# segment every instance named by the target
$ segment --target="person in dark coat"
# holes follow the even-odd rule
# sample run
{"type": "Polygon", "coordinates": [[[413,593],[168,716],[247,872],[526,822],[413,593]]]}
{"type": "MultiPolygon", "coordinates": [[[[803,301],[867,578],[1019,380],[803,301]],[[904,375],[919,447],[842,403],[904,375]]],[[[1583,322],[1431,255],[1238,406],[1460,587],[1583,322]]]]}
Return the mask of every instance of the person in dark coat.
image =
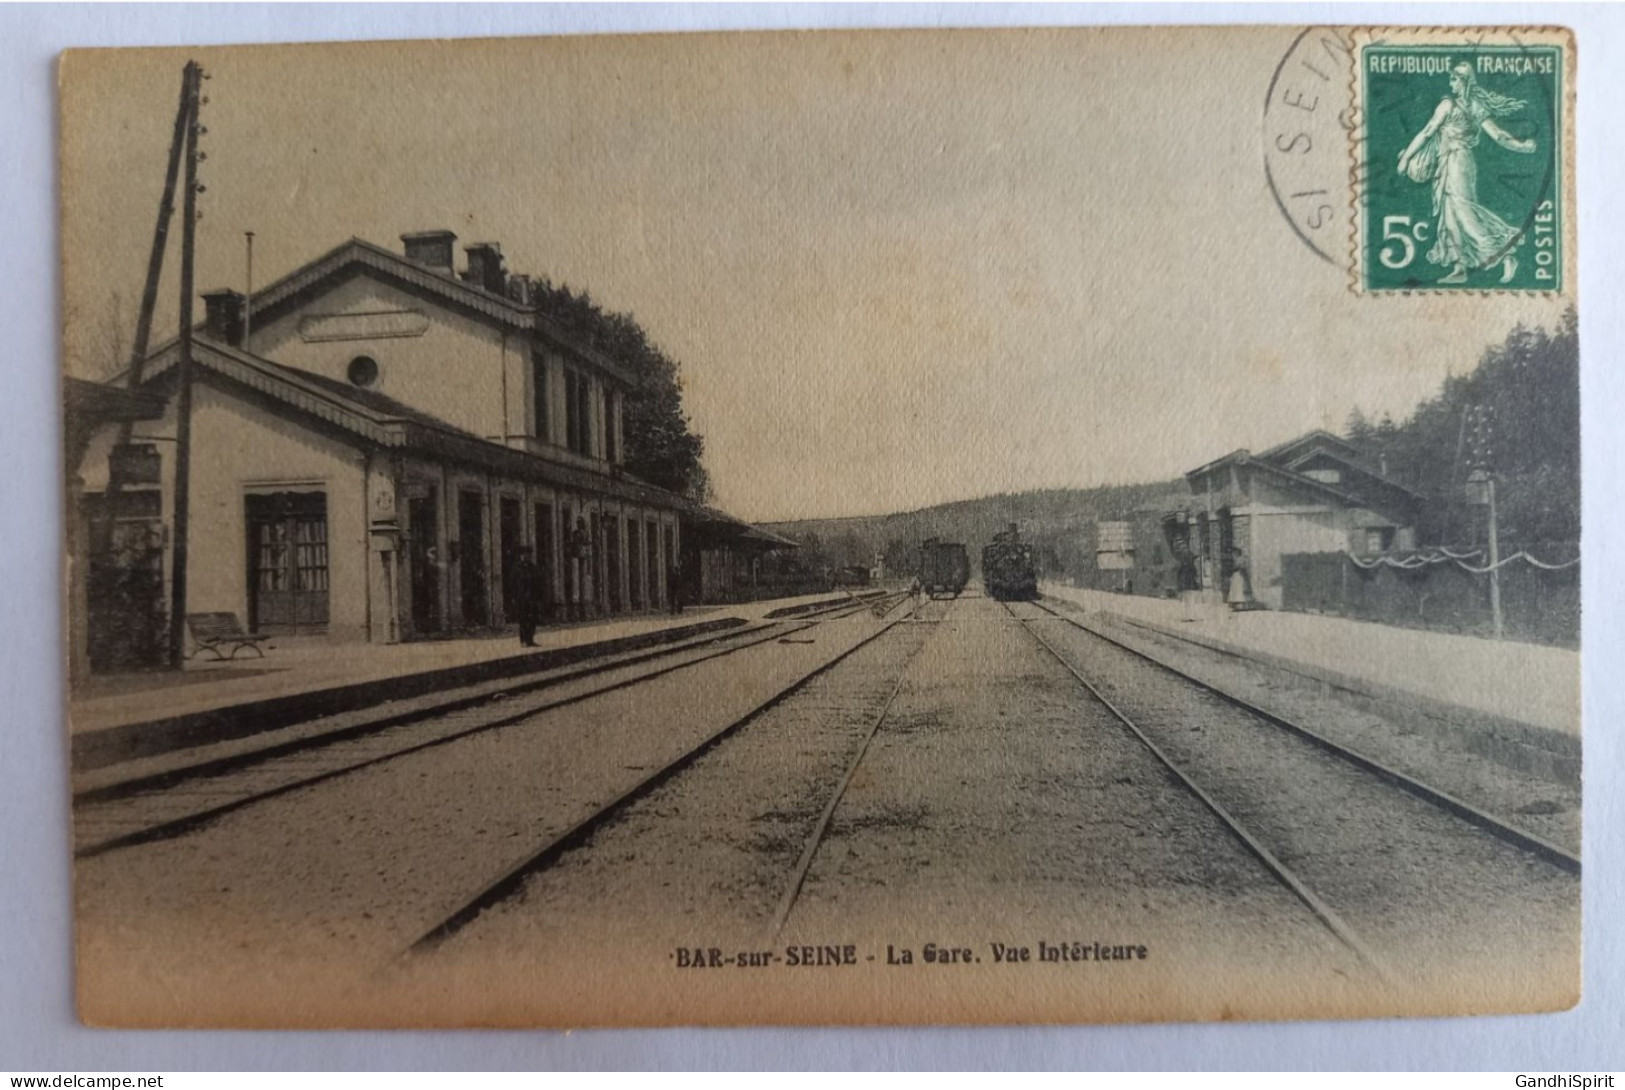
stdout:
{"type": "Polygon", "coordinates": [[[533,647],[537,621],[537,602],[541,579],[539,570],[533,559],[531,549],[525,548],[519,552],[511,577],[514,594],[521,646],[533,647]]]}

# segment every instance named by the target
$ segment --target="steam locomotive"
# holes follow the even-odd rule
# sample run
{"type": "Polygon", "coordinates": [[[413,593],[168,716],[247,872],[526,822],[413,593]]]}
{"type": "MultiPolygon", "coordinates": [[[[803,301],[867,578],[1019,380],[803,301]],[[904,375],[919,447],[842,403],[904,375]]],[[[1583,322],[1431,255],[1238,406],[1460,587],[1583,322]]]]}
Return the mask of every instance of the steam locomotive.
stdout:
{"type": "Polygon", "coordinates": [[[1032,546],[1020,541],[1016,524],[1011,523],[1006,530],[996,533],[992,542],[983,548],[981,559],[984,587],[989,597],[1002,601],[1023,600],[1029,601],[1039,598],[1032,546]]]}

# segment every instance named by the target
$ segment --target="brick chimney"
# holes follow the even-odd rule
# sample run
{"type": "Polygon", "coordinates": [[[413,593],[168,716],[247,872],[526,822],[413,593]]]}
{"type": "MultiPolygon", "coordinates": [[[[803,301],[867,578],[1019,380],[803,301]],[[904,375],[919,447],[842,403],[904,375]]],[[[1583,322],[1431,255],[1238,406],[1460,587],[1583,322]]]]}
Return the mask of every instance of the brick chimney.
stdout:
{"type": "Polygon", "coordinates": [[[500,245],[494,242],[483,242],[468,245],[465,249],[467,257],[467,268],[462,277],[466,282],[498,295],[505,295],[506,279],[500,245]]]}
{"type": "Polygon", "coordinates": [[[507,277],[506,292],[507,298],[522,307],[529,307],[534,306],[535,286],[533,279],[529,276],[524,274],[514,274],[507,277]]]}
{"type": "Polygon", "coordinates": [[[448,276],[453,274],[455,233],[443,229],[408,233],[401,236],[406,258],[432,268],[436,271],[448,276]]]}
{"type": "Polygon", "coordinates": [[[247,298],[244,294],[230,289],[223,288],[203,293],[205,308],[204,336],[211,340],[236,348],[243,347],[247,298]]]}

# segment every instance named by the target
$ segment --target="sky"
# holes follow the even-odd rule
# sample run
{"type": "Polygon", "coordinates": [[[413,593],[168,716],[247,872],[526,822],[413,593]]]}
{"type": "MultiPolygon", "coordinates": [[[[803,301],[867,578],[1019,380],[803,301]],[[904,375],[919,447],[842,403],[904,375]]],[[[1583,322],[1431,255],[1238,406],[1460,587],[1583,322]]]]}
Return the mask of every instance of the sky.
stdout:
{"type": "MultiPolygon", "coordinates": [[[[65,367],[93,377],[135,320],[184,60],[195,56],[208,70],[197,287],[244,286],[244,231],[255,231],[255,282],[265,284],[354,235],[394,248],[403,232],[448,227],[464,242],[499,240],[510,268],[587,289],[604,307],[631,312],[682,367],[685,400],[721,507],[756,521],[882,513],[1008,490],[1165,480],[1237,448],[1262,449],[1313,427],[1340,428],[1353,407],[1402,418],[1450,373],[1464,373],[1517,322],[1554,325],[1567,297],[1361,296],[1286,223],[1266,182],[1263,103],[1293,30],[783,33],[70,53],[61,64],[65,367]]],[[[172,248],[155,338],[173,334],[176,251],[172,248]]]]}

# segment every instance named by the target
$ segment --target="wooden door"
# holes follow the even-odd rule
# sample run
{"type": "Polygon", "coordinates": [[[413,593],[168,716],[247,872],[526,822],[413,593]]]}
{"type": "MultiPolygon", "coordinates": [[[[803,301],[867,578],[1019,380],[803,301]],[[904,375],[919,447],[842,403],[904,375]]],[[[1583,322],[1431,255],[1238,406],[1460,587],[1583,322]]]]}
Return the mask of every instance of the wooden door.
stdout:
{"type": "Polygon", "coordinates": [[[621,523],[617,516],[605,515],[602,522],[602,535],[604,544],[605,568],[605,601],[609,612],[619,612],[625,607],[621,596],[622,584],[622,554],[619,528],[621,523]]]}
{"type": "Polygon", "coordinates": [[[483,626],[489,623],[488,595],[485,550],[486,546],[484,496],[479,491],[465,490],[459,493],[459,564],[462,618],[465,627],[483,626]]]}
{"type": "Polygon", "coordinates": [[[646,524],[645,543],[646,566],[649,604],[656,609],[665,606],[660,593],[661,583],[665,576],[661,557],[660,528],[658,523],[651,521],[646,524]]]}
{"type": "Polygon", "coordinates": [[[636,610],[646,608],[646,579],[647,571],[644,552],[641,544],[642,534],[642,521],[634,518],[627,521],[627,560],[630,607],[636,610]]]}
{"type": "Polygon", "coordinates": [[[408,501],[408,530],[413,629],[415,634],[437,633],[442,627],[440,571],[438,543],[439,530],[437,504],[435,494],[411,497],[408,501]]]}
{"type": "Polygon", "coordinates": [[[246,497],[249,556],[250,630],[273,634],[325,631],[329,618],[329,562],[326,496],[322,491],[252,494],[246,497]]]}
{"type": "Polygon", "coordinates": [[[499,507],[499,542],[503,612],[504,620],[512,623],[518,616],[518,598],[513,578],[523,545],[522,507],[519,499],[511,497],[501,497],[499,507]]]}
{"type": "Polygon", "coordinates": [[[535,555],[541,583],[540,599],[543,617],[551,620],[557,613],[557,594],[555,589],[558,560],[555,545],[552,504],[547,503],[537,503],[533,506],[535,555]]]}

